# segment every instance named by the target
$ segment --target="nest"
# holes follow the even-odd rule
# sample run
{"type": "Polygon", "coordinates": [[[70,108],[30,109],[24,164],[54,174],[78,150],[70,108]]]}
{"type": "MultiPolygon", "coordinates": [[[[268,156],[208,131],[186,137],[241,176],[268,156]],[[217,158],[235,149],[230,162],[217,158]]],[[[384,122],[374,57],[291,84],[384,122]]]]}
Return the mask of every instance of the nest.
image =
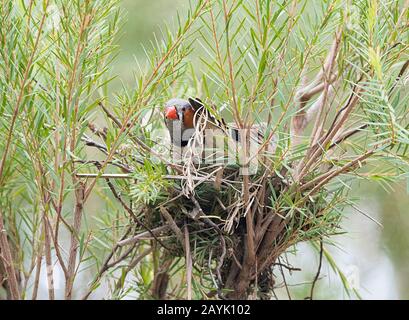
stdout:
{"type": "Polygon", "coordinates": [[[238,298],[248,297],[252,292],[256,292],[260,298],[269,298],[274,288],[273,268],[280,256],[291,246],[301,241],[319,239],[324,235],[334,233],[337,228],[340,215],[323,215],[332,204],[327,195],[322,193],[317,197],[307,197],[290,183],[288,171],[284,166],[274,171],[264,165],[259,165],[256,173],[251,175],[243,175],[244,168],[237,164],[211,164],[195,163],[203,149],[192,148],[202,129],[198,127],[180,164],[170,166],[166,160],[155,164],[154,172],[161,165],[168,175],[161,175],[167,182],[155,200],[144,204],[140,211],[144,213],[140,218],[148,230],[149,238],[157,240],[165,250],[164,260],[179,257],[192,260],[193,268],[202,275],[207,275],[216,288],[219,297],[238,298]],[[249,269],[245,283],[245,291],[237,295],[242,278],[242,273],[245,268],[249,269]],[[303,210],[294,209],[298,205],[290,206],[298,202],[303,210]]]}
{"type": "Polygon", "coordinates": [[[265,255],[257,257],[264,263],[261,270],[257,270],[258,276],[258,284],[253,278],[254,289],[268,297],[274,287],[272,269],[278,257],[289,247],[301,241],[317,239],[322,236],[324,223],[330,229],[335,229],[338,221],[329,221],[323,216],[319,218],[328,205],[327,201],[317,203],[309,199],[304,205],[310,213],[310,217],[292,213],[290,209],[285,209],[278,205],[278,213],[274,199],[278,199],[287,186],[284,180],[276,175],[266,177],[263,173],[251,177],[249,193],[255,195],[248,204],[243,200],[243,176],[240,176],[240,167],[224,167],[221,175],[209,174],[205,167],[200,171],[206,178],[198,181],[190,195],[183,194],[185,179],[178,179],[166,192],[166,199],[146,205],[145,222],[172,256],[186,257],[186,240],[190,243],[194,267],[210,276],[219,289],[219,294],[223,296],[223,289],[233,289],[234,280],[232,270],[241,269],[246,254],[248,233],[247,224],[252,223],[254,227],[256,252],[265,255]],[[188,241],[184,236],[184,227],[188,232],[188,241]],[[274,233],[271,239],[267,238],[270,233],[274,233]],[[251,220],[246,220],[247,215],[251,215],[251,220]],[[278,230],[271,230],[272,225],[278,230]],[[266,233],[262,237],[257,234],[266,233]],[[167,226],[165,231],[162,226],[167,226]],[[220,178],[220,186],[217,185],[220,178]],[[269,253],[274,253],[272,257],[269,253]]]}
{"type": "MultiPolygon", "coordinates": [[[[160,250],[162,267],[152,285],[152,297],[165,299],[171,265],[175,259],[186,262],[186,269],[191,278],[192,271],[198,274],[205,287],[214,287],[206,295],[210,297],[216,294],[221,298],[243,299],[251,297],[270,298],[274,288],[274,269],[275,265],[283,266],[279,258],[290,247],[302,241],[315,240],[338,233],[343,203],[339,194],[330,193],[324,188],[318,188],[314,179],[321,173],[312,173],[303,178],[303,184],[293,183],[292,170],[298,163],[286,163],[278,153],[265,150],[257,159],[259,164],[256,171],[249,175],[248,160],[245,165],[234,163],[203,163],[203,128],[210,119],[206,118],[196,126],[196,130],[184,152],[181,162],[175,163],[166,158],[155,143],[151,144],[134,136],[132,138],[132,156],[122,152],[112,164],[128,172],[126,176],[135,180],[118,192],[112,182],[116,175],[103,175],[115,196],[130,215],[133,236],[118,242],[119,246],[146,240],[154,241],[152,245],[160,250]],[[119,194],[127,193],[133,206],[126,204],[119,194]],[[135,146],[140,154],[135,155],[135,146]]],[[[87,136],[85,144],[98,148],[98,144],[87,136]]],[[[101,133],[95,128],[90,129],[95,133],[101,133]]]]}

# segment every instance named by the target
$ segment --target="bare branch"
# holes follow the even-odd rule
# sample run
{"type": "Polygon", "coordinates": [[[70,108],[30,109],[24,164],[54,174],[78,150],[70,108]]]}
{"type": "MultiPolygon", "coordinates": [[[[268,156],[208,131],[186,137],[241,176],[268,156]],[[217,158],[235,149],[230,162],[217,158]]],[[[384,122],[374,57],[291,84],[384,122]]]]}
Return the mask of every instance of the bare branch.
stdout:
{"type": "Polygon", "coordinates": [[[319,264],[317,272],[314,279],[312,283],[310,294],[309,300],[313,300],[313,295],[315,286],[317,281],[318,281],[321,270],[322,265],[323,253],[323,241],[324,240],[320,239],[320,247],[319,260],[319,264]]]}
{"type": "Polygon", "coordinates": [[[168,224],[170,228],[175,233],[176,237],[181,244],[185,249],[186,251],[185,244],[183,234],[180,228],[179,228],[174,220],[171,215],[165,207],[162,206],[159,208],[162,215],[164,217],[168,224]]]}
{"type": "Polygon", "coordinates": [[[85,190],[85,185],[83,182],[79,182],[75,189],[75,197],[74,218],[73,229],[71,233],[71,241],[67,271],[65,294],[66,299],[70,300],[72,297],[72,292],[74,281],[76,265],[79,237],[78,239],[80,229],[83,210],[85,190]]]}
{"type": "Polygon", "coordinates": [[[20,299],[20,295],[18,285],[14,263],[11,252],[9,243],[7,237],[7,232],[3,223],[3,215],[0,207],[0,252],[2,256],[2,262],[6,271],[8,279],[8,284],[10,288],[11,296],[12,300],[16,300],[20,299]]]}
{"type": "Polygon", "coordinates": [[[189,233],[188,226],[189,225],[185,224],[184,229],[184,246],[185,250],[186,268],[187,288],[187,300],[191,300],[192,298],[192,257],[190,247],[189,233]]]}

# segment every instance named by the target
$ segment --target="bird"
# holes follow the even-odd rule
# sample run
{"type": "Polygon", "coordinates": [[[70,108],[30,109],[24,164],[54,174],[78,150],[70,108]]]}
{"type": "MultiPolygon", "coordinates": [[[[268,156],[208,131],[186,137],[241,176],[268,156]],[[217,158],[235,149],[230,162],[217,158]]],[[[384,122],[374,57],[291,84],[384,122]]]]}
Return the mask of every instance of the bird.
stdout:
{"type": "MultiPolygon", "coordinates": [[[[186,148],[196,135],[201,131],[203,138],[194,140],[199,143],[199,148],[209,150],[206,159],[226,159],[226,144],[228,147],[228,155],[230,160],[237,161],[238,158],[243,158],[242,134],[244,131],[239,128],[233,123],[228,123],[222,118],[216,119],[209,110],[199,98],[190,98],[186,99],[178,98],[173,98],[164,103],[164,120],[173,146],[182,150],[186,148]],[[199,130],[203,127],[204,130],[199,130]],[[227,145],[224,141],[227,140],[227,145]]],[[[257,151],[264,142],[265,131],[255,125],[250,131],[250,143],[247,149],[250,151],[250,155],[257,151]]],[[[276,144],[274,137],[267,145],[266,150],[270,153],[274,153],[276,144]]],[[[216,108],[212,106],[214,113],[216,112],[216,108]]]]}
{"type": "Polygon", "coordinates": [[[165,123],[170,135],[171,142],[176,146],[181,147],[185,147],[194,133],[195,123],[195,115],[198,110],[204,106],[201,101],[197,99],[190,98],[186,100],[178,98],[169,99],[165,104],[164,117],[165,123]]]}

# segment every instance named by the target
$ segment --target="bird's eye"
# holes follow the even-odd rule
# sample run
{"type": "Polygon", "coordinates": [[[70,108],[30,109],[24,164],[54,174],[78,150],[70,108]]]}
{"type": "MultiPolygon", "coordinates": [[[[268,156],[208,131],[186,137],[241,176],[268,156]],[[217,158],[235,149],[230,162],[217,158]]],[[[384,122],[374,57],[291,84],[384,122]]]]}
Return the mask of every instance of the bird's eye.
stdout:
{"type": "Polygon", "coordinates": [[[182,107],[182,108],[183,113],[186,109],[186,107],[182,107]]]}

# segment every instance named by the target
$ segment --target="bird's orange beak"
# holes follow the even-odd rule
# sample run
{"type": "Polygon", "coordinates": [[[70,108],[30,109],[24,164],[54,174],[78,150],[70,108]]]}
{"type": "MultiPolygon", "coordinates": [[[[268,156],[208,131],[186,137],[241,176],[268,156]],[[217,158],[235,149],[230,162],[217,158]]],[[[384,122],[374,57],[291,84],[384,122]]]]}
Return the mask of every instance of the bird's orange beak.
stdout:
{"type": "Polygon", "coordinates": [[[174,106],[169,106],[171,107],[166,107],[165,112],[165,116],[167,119],[174,120],[178,119],[176,107],[174,106]]]}

